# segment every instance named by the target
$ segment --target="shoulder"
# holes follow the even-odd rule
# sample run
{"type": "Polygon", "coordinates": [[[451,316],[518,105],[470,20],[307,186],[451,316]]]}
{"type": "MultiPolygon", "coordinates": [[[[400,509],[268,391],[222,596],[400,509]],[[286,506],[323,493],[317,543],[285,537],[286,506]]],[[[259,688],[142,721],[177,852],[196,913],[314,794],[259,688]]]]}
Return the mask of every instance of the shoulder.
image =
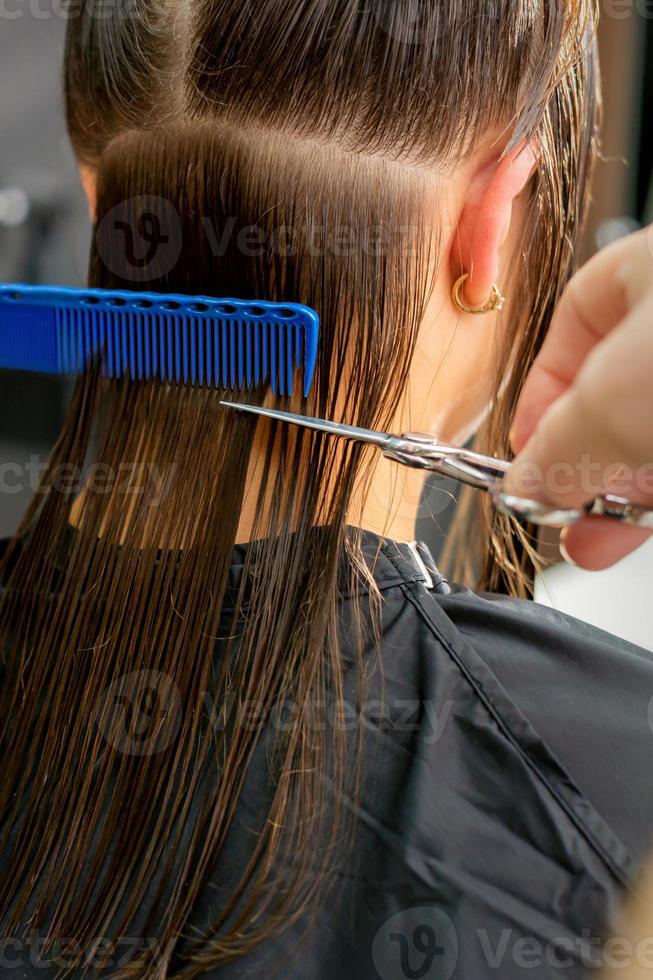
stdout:
{"type": "Polygon", "coordinates": [[[505,694],[504,709],[510,712],[510,704],[526,718],[544,745],[638,860],[650,848],[653,811],[653,766],[650,761],[653,744],[653,654],[581,621],[532,602],[474,593],[456,588],[449,595],[430,600],[438,609],[433,621],[443,616],[449,623],[449,641],[471,649],[500,691],[505,694]]]}
{"type": "Polygon", "coordinates": [[[634,699],[639,705],[646,695],[646,705],[653,695],[653,654],[580,620],[534,602],[489,595],[478,595],[465,590],[455,590],[449,595],[438,599],[438,603],[461,637],[468,640],[506,687],[528,705],[537,691],[537,704],[553,711],[575,704],[575,717],[584,702],[611,704],[618,718],[634,699]]]}
{"type": "Polygon", "coordinates": [[[527,664],[540,672],[548,670],[559,676],[560,671],[586,671],[588,677],[598,678],[606,673],[622,672],[625,667],[638,673],[653,674],[653,654],[585,622],[535,602],[473,592],[456,587],[449,595],[438,600],[443,609],[459,631],[477,645],[498,669],[507,667],[521,674],[527,664]]]}
{"type": "Polygon", "coordinates": [[[398,840],[413,834],[415,846],[440,868],[458,867],[461,860],[475,876],[497,881],[509,874],[511,893],[520,895],[526,907],[537,901],[534,889],[558,895],[570,879],[591,889],[600,880],[621,886],[629,884],[650,842],[646,818],[631,820],[631,809],[648,810],[647,793],[642,790],[644,722],[628,730],[628,712],[622,709],[611,733],[615,753],[632,750],[639,767],[625,792],[615,800],[613,766],[601,741],[591,738],[597,720],[594,704],[574,697],[575,682],[563,667],[538,677],[530,669],[541,651],[546,662],[555,656],[572,624],[552,611],[454,588],[448,596],[428,591],[421,582],[407,583],[385,591],[380,651],[371,648],[370,688],[362,702],[365,714],[366,768],[375,795],[367,802],[370,813],[399,814],[398,840]],[[560,730],[570,715],[577,730],[574,736],[560,730]],[[559,691],[569,687],[569,700],[559,708],[559,691]],[[521,680],[511,676],[512,662],[524,669],[521,680]],[[532,870],[540,855],[545,859],[537,874],[532,870]]]}

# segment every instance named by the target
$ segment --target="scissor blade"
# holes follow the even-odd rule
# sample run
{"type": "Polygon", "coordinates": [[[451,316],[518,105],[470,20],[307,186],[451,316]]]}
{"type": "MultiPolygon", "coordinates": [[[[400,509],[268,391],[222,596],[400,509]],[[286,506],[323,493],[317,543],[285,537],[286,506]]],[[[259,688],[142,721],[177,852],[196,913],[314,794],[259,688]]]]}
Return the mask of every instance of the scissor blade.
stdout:
{"type": "Polygon", "coordinates": [[[356,441],[379,446],[385,448],[392,437],[387,434],[366,429],[274,409],[232,402],[220,401],[222,406],[231,408],[323,432],[356,441]]]}

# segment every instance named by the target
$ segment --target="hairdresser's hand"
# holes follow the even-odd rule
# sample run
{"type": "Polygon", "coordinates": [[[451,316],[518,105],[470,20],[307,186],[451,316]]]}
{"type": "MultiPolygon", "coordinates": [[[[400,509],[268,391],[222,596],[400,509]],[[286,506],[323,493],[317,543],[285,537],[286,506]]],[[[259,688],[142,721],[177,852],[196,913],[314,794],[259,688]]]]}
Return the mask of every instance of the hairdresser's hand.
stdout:
{"type": "MultiPolygon", "coordinates": [[[[571,281],[556,312],[551,330],[528,378],[518,407],[511,436],[514,451],[519,454],[505,485],[510,492],[573,508],[602,493],[614,493],[653,507],[653,227],[624,238],[597,255],[571,281]]],[[[563,532],[562,552],[571,560],[588,569],[604,569],[634,550],[651,533],[593,517],[563,532]]]]}

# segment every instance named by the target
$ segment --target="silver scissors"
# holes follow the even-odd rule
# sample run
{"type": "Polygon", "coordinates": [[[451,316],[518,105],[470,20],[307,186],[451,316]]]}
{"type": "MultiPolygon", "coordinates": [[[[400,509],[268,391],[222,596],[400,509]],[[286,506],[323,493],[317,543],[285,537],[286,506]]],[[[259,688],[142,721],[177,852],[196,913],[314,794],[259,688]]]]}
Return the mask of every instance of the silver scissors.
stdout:
{"type": "Polygon", "coordinates": [[[385,457],[409,467],[436,473],[489,493],[495,506],[501,513],[538,525],[559,528],[571,526],[588,516],[600,516],[610,518],[626,525],[653,530],[653,510],[622,497],[611,495],[602,496],[580,508],[560,509],[541,502],[505,493],[502,489],[503,479],[511,466],[509,462],[480,454],[467,449],[446,445],[429,435],[409,433],[398,436],[274,409],[222,401],[223,406],[326,433],[343,438],[379,447],[385,457]]]}

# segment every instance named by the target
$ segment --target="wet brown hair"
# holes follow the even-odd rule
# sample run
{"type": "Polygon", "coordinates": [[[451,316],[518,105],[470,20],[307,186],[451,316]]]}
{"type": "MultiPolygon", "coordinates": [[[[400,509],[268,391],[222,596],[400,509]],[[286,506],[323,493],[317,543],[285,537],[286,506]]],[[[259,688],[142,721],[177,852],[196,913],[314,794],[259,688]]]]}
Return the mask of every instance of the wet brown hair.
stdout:
{"type": "MultiPolygon", "coordinates": [[[[7,676],[0,693],[4,770],[0,793],[0,823],[9,869],[2,886],[5,933],[41,928],[51,941],[74,936],[83,956],[92,955],[101,940],[132,934],[157,937],[157,949],[142,951],[118,976],[192,977],[236,959],[301,916],[323,895],[326,870],[346,845],[342,799],[357,792],[359,757],[337,726],[316,724],[315,714],[343,698],[343,670],[336,619],[343,554],[348,578],[366,577],[358,534],[345,524],[355,487],[364,487],[370,454],[311,434],[261,426],[219,409],[220,392],[103,380],[97,365],[82,377],[42,486],[3,562],[7,588],[0,604],[0,641],[6,648],[7,676]],[[252,759],[260,751],[270,752],[272,783],[265,787],[250,860],[237,873],[206,932],[179,946],[198,897],[226,850],[237,801],[252,759]],[[230,589],[230,566],[254,447],[265,471],[241,587],[230,589]],[[268,743],[260,726],[242,724],[242,704],[255,704],[262,720],[288,700],[297,706],[291,726],[268,743]],[[87,472],[102,465],[103,489],[85,494],[71,531],[72,493],[61,481],[62,468],[87,472]],[[139,474],[139,492],[126,496],[116,474],[126,465],[139,474]],[[144,708],[127,736],[115,703],[144,708]]],[[[555,302],[572,269],[595,133],[595,80],[591,4],[524,0],[362,3],[352,0],[206,0],[193,5],[134,0],[108,5],[85,0],[70,19],[66,57],[66,97],[70,132],[78,158],[98,172],[97,214],[89,277],[91,284],[305,302],[320,311],[322,326],[316,383],[303,410],[366,426],[388,426],[401,401],[439,260],[436,175],[464,161],[488,132],[501,132],[509,146],[531,139],[540,161],[516,274],[521,302],[497,365],[497,395],[485,447],[506,454],[508,427],[523,378],[545,335],[555,302]],[[125,228],[142,230],[143,203],[170,250],[155,248],[146,269],[133,261],[125,228]],[[499,386],[512,362],[511,381],[499,386]]],[[[490,516],[483,584],[524,592],[530,567],[528,539],[490,516]]],[[[359,656],[358,698],[371,664],[359,656]]],[[[380,603],[372,588],[368,601],[376,624],[380,603]]]]}

